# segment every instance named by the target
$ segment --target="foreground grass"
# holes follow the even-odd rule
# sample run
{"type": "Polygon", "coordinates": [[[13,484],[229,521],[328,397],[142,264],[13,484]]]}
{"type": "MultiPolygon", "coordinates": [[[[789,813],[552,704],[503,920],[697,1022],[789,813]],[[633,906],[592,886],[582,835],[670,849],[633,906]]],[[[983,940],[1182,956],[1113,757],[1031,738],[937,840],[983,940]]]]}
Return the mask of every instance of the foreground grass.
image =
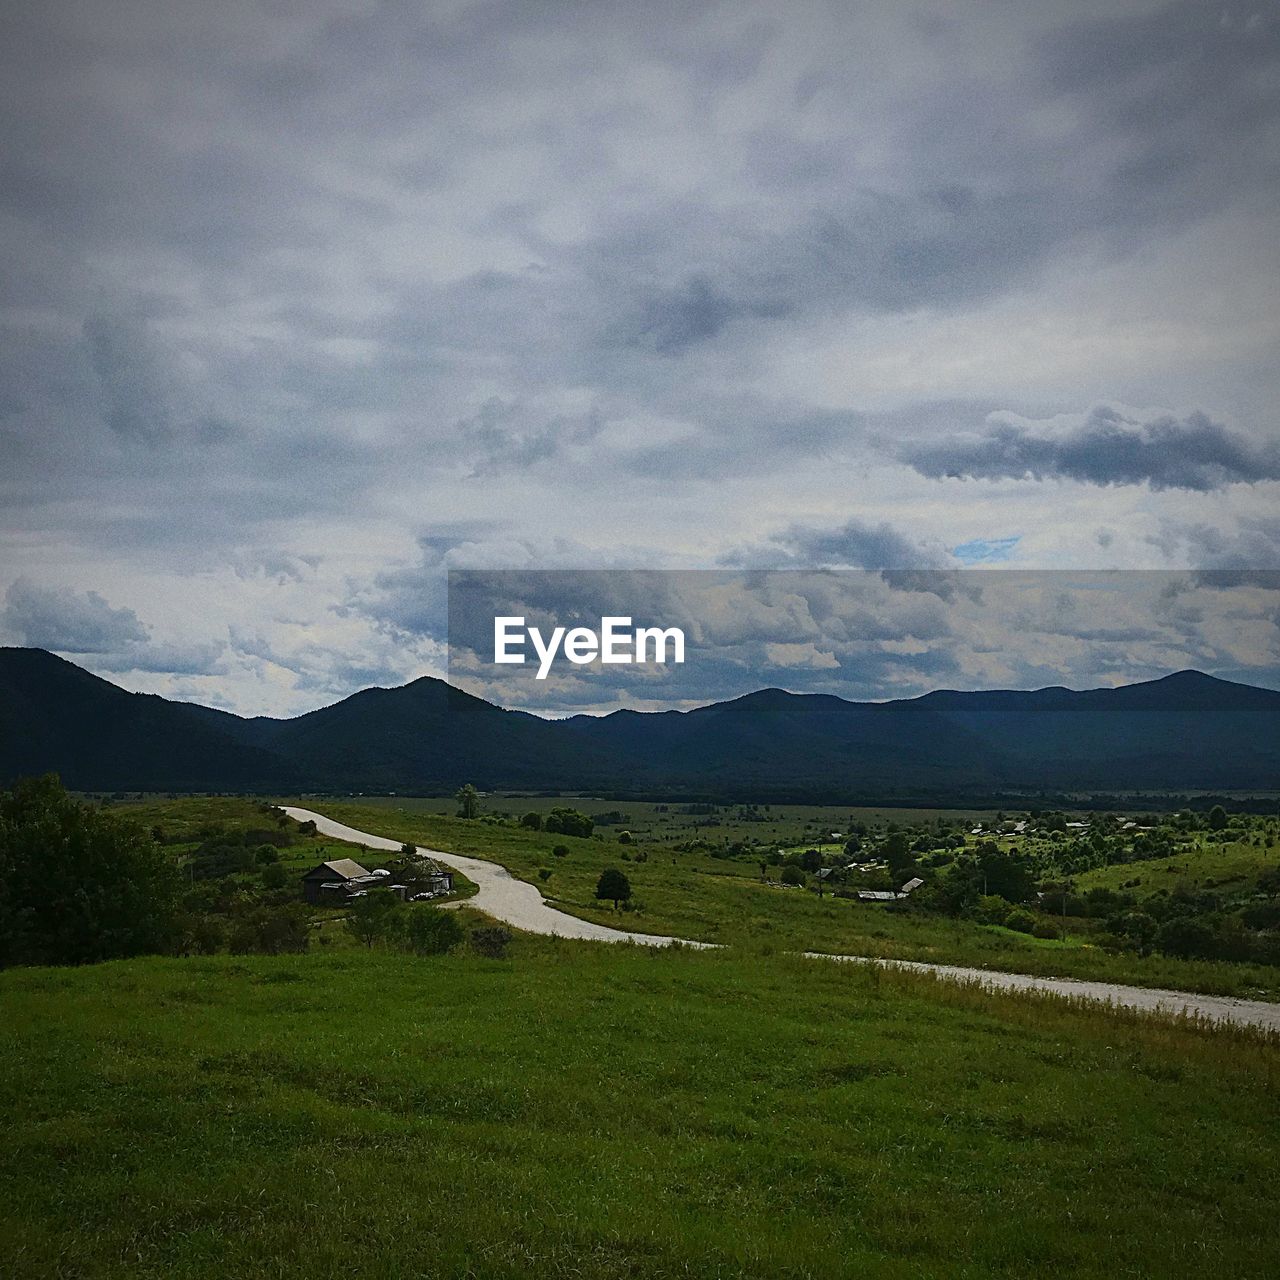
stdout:
{"type": "Polygon", "coordinates": [[[953,964],[1254,998],[1280,999],[1280,969],[1259,965],[1110,953],[1095,945],[1084,921],[1068,921],[1068,945],[1047,946],[1028,936],[975,923],[910,912],[763,884],[752,867],[695,854],[651,850],[645,863],[621,862],[622,848],[616,842],[573,838],[375,804],[325,799],[312,806],[328,816],[368,832],[497,861],[522,878],[538,883],[545,896],[570,914],[631,930],[727,944],[758,951],[809,950],[953,964]],[[620,914],[594,898],[595,885],[604,866],[619,866],[626,872],[641,910],[620,914]],[[557,844],[570,848],[569,857],[555,858],[551,852],[557,844]],[[552,871],[547,882],[537,878],[543,868],[552,871]]]}
{"type": "Polygon", "coordinates": [[[808,962],[519,938],[506,962],[458,955],[428,961],[382,952],[118,962],[85,969],[0,973],[0,1093],[8,1134],[0,1154],[0,1274],[28,1277],[644,1276],[893,1277],[1274,1275],[1280,1264],[1273,1209],[1280,1164],[1280,1048],[1243,1032],[1212,1032],[1051,1001],[979,993],[922,978],[808,962]]]}

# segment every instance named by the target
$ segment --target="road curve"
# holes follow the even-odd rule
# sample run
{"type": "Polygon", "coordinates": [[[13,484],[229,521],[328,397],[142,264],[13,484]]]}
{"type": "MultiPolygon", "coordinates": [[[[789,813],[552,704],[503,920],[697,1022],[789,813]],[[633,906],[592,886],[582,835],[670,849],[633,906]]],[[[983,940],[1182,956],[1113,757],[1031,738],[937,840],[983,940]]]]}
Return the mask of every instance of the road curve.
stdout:
{"type": "MultiPolygon", "coordinates": [[[[458,871],[478,885],[478,892],[467,904],[513,927],[536,934],[614,943],[625,942],[662,947],[678,943],[702,949],[711,945],[663,936],[648,935],[620,930],[571,916],[548,905],[535,885],[514,878],[505,868],[493,862],[418,846],[420,851],[439,862],[458,871]]],[[[362,832],[307,809],[285,805],[282,810],[297,821],[314,821],[319,834],[380,851],[399,852],[403,842],[362,832]]]]}
{"type": "MultiPolygon", "coordinates": [[[[1044,977],[942,964],[807,952],[805,957],[845,963],[870,964],[932,974],[947,980],[980,984],[994,990],[1039,991],[1160,1014],[1192,1016],[1212,1022],[1247,1025],[1280,1032],[1280,1003],[1268,1002],[1074,979],[1044,977]]],[[[479,891],[469,904],[505,923],[530,933],[612,943],[628,942],[661,947],[676,943],[701,949],[712,948],[715,944],[624,931],[576,918],[547,905],[535,885],[517,879],[495,862],[419,847],[424,853],[461,873],[478,885],[479,891]]],[[[380,851],[398,852],[403,842],[362,832],[310,810],[285,805],[282,810],[298,821],[314,821],[319,834],[380,851]]]]}

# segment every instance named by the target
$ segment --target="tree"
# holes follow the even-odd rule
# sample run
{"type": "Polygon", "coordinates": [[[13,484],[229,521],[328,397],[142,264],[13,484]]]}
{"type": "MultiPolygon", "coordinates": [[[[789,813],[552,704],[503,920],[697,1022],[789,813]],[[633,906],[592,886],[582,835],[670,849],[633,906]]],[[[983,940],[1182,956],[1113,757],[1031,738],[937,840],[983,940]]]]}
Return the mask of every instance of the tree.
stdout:
{"type": "Polygon", "coordinates": [[[595,898],[605,900],[613,900],[616,910],[621,901],[630,899],[632,891],[628,879],[621,871],[614,868],[606,868],[601,874],[595,890],[595,898]]]}
{"type": "Polygon", "coordinates": [[[480,810],[479,793],[473,784],[467,783],[460,788],[454,796],[458,803],[457,817],[467,819],[474,819],[478,817],[480,810]]]}
{"type": "Polygon", "coordinates": [[[262,873],[262,881],[265,888],[272,890],[278,890],[284,888],[288,879],[288,873],[282,865],[277,862],[266,866],[262,873]]]}
{"type": "Polygon", "coordinates": [[[393,935],[400,921],[401,903],[398,897],[385,889],[370,890],[352,900],[346,926],[351,935],[371,949],[376,942],[385,942],[393,935]]]}
{"type": "Polygon", "coordinates": [[[1156,944],[1161,952],[1172,957],[1188,959],[1193,958],[1214,958],[1214,935],[1209,927],[1192,917],[1180,916],[1166,921],[1159,929],[1156,939],[1156,944]]]}
{"type": "Polygon", "coordinates": [[[799,858],[799,865],[805,872],[816,873],[822,866],[822,856],[819,850],[812,848],[804,851],[799,858]]]}
{"type": "Polygon", "coordinates": [[[1122,913],[1108,922],[1108,927],[1113,936],[1123,944],[1133,948],[1141,955],[1148,955],[1155,940],[1160,927],[1155,919],[1145,911],[1133,910],[1122,913]]]}
{"type": "Polygon", "coordinates": [[[172,950],[180,940],[179,896],[181,881],[176,865],[140,826],[69,797],[55,774],[18,781],[10,791],[0,792],[0,964],[75,964],[172,950]]]}
{"type": "Polygon", "coordinates": [[[445,954],[464,940],[464,931],[454,912],[446,911],[431,906],[422,905],[411,908],[407,914],[405,936],[409,946],[418,956],[445,954]]]}
{"type": "Polygon", "coordinates": [[[624,830],[618,833],[618,843],[625,845],[629,845],[633,843],[633,837],[631,831],[624,830]]]}
{"type": "Polygon", "coordinates": [[[537,811],[528,811],[520,819],[520,827],[532,830],[541,830],[542,826],[542,817],[537,811]]]}
{"type": "Polygon", "coordinates": [[[417,846],[412,843],[405,843],[401,845],[400,853],[403,858],[411,858],[415,856],[417,852],[417,846]]]}
{"type": "Polygon", "coordinates": [[[794,886],[802,886],[805,882],[805,874],[801,868],[793,864],[784,866],[780,874],[781,883],[794,886]]]}
{"type": "Polygon", "coordinates": [[[985,841],[976,848],[977,871],[982,878],[984,894],[998,895],[1014,903],[1027,902],[1035,893],[1035,879],[1028,861],[1012,852],[1002,851],[994,841],[985,841]]]}
{"type": "Polygon", "coordinates": [[[1228,817],[1222,805],[1218,804],[1213,806],[1208,815],[1208,828],[1213,831],[1225,830],[1228,825],[1228,817]]]}
{"type": "Polygon", "coordinates": [[[591,835],[594,827],[594,820],[588,815],[568,807],[554,807],[544,820],[543,829],[549,833],[587,838],[591,835]]]}

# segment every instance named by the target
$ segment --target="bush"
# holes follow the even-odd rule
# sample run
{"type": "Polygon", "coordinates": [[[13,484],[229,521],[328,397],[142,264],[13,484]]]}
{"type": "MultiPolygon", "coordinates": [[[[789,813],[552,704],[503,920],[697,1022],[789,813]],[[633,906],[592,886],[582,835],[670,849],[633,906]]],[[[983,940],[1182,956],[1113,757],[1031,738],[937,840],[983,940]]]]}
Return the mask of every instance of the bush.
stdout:
{"type": "Polygon", "coordinates": [[[620,844],[629,845],[633,843],[633,837],[631,831],[624,830],[619,833],[617,839],[620,844]]]}
{"type": "Polygon", "coordinates": [[[259,953],[271,955],[306,952],[310,938],[310,917],[300,903],[278,908],[260,908],[237,919],[233,925],[228,948],[235,954],[259,953]]]}
{"type": "Polygon", "coordinates": [[[402,904],[397,896],[384,889],[370,890],[362,896],[353,899],[350,905],[350,914],[346,922],[347,929],[355,939],[370,948],[377,942],[386,942],[396,934],[401,923],[402,904]]]}
{"type": "Polygon", "coordinates": [[[974,908],[974,916],[980,923],[990,925],[1004,925],[1013,909],[1013,904],[999,895],[980,896],[974,908]]]}
{"type": "Polygon", "coordinates": [[[285,868],[277,862],[267,865],[262,872],[262,880],[264,887],[270,890],[278,890],[284,888],[288,879],[288,874],[285,868]]]}
{"type": "Polygon", "coordinates": [[[475,952],[485,958],[502,959],[506,957],[508,947],[514,936],[509,931],[499,926],[485,926],[473,930],[471,934],[471,946],[475,952]]]}
{"type": "Polygon", "coordinates": [[[1160,928],[1156,938],[1157,948],[1166,955],[1178,958],[1212,958],[1215,950],[1213,933],[1206,925],[1191,917],[1183,916],[1168,920],[1160,928]]]}
{"type": "Polygon", "coordinates": [[[558,844],[553,847],[552,854],[556,857],[561,858],[569,856],[571,850],[563,844],[558,844]]]}
{"type": "Polygon", "coordinates": [[[594,820],[588,815],[569,807],[556,807],[550,811],[543,823],[543,829],[550,833],[586,838],[591,836],[594,826],[594,820]]]}
{"type": "Polygon", "coordinates": [[[531,811],[525,813],[520,820],[520,827],[536,831],[542,829],[542,816],[537,812],[531,811]]]}
{"type": "Polygon", "coordinates": [[[1035,917],[1029,912],[1020,908],[1015,908],[1009,912],[1004,922],[1005,926],[1010,929],[1029,934],[1034,931],[1036,924],[1035,917]]]}
{"type": "Polygon", "coordinates": [[[1035,922],[1032,932],[1035,937],[1041,939],[1060,939],[1062,935],[1061,930],[1053,921],[1046,919],[1041,919],[1035,922]]]}
{"type": "Polygon", "coordinates": [[[783,868],[780,875],[780,879],[782,883],[788,885],[801,886],[805,884],[805,874],[798,866],[792,865],[788,865],[783,868]]]}
{"type": "Polygon", "coordinates": [[[411,950],[421,956],[444,954],[464,940],[464,931],[454,912],[419,904],[408,911],[405,926],[405,938],[411,950]]]}

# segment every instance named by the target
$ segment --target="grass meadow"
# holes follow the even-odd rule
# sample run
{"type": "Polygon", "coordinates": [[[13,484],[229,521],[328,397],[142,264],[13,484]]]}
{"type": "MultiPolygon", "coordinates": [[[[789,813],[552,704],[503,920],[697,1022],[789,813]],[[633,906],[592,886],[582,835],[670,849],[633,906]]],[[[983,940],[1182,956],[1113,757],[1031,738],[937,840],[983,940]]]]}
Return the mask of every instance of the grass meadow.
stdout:
{"type": "Polygon", "coordinates": [[[1280,1267],[1274,1196],[1280,1178],[1280,1046],[1255,1033],[1215,1031],[1046,998],[982,993],[914,975],[733,952],[696,953],[518,937],[506,960],[320,948],[300,956],[149,959],[0,973],[0,1099],[7,1125],[0,1156],[0,1274],[22,1277],[534,1277],[1098,1277],[1273,1276],[1280,1267]]]}
{"type": "MultiPolygon", "coordinates": [[[[579,839],[503,825],[462,820],[416,807],[329,799],[313,802],[318,811],[360,829],[433,848],[493,859],[521,877],[538,883],[545,896],[571,914],[633,930],[724,944],[759,953],[810,950],[964,965],[1256,998],[1280,999],[1280,969],[1262,965],[1110,953],[1095,944],[1089,921],[1069,920],[1066,941],[1048,942],[999,927],[906,911],[761,882],[758,865],[647,845],[645,862],[622,861],[625,850],[606,829],[605,839],[579,839]],[[594,898],[595,885],[604,866],[620,866],[630,879],[638,910],[622,913],[594,898]],[[557,844],[571,850],[566,858],[553,855],[557,844]]],[[[1252,850],[1247,856],[1280,866],[1280,852],[1252,850]]],[[[1108,870],[1143,876],[1149,863],[1108,870]]],[[[1205,858],[1226,858],[1214,849],[1205,858]]]]}

